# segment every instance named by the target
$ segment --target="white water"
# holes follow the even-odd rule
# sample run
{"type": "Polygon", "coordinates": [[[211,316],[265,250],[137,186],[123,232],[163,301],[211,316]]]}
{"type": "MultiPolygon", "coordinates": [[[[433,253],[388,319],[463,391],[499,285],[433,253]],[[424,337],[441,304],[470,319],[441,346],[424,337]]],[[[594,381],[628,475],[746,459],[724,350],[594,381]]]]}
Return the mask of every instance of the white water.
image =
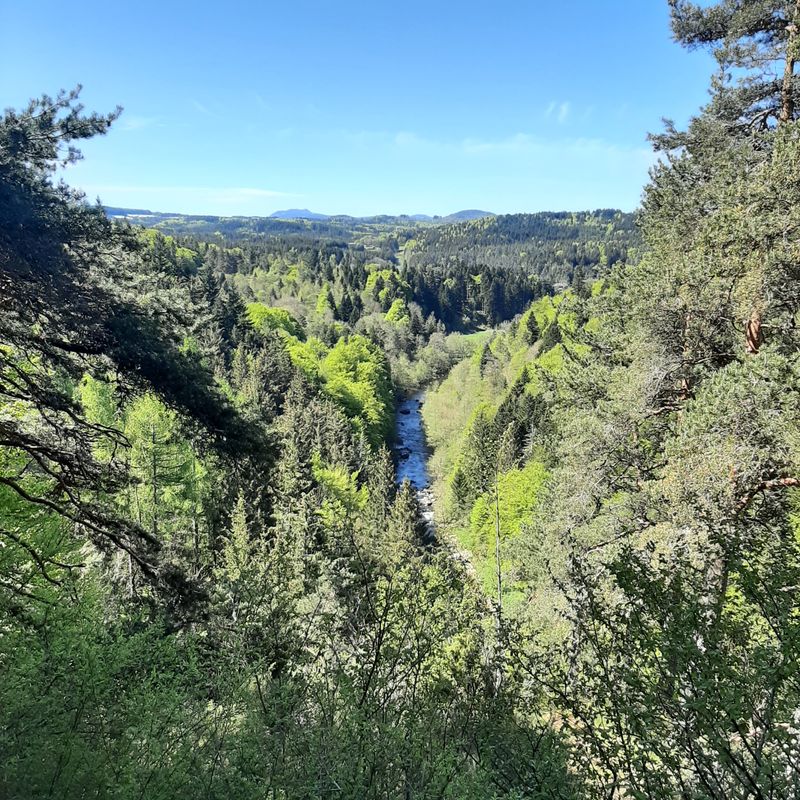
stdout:
{"type": "Polygon", "coordinates": [[[396,418],[396,441],[394,447],[397,468],[396,472],[398,485],[407,479],[415,489],[417,498],[427,527],[429,536],[433,537],[433,495],[430,487],[427,463],[430,453],[427,443],[421,415],[421,408],[424,401],[424,392],[419,392],[399,403],[396,418]]]}

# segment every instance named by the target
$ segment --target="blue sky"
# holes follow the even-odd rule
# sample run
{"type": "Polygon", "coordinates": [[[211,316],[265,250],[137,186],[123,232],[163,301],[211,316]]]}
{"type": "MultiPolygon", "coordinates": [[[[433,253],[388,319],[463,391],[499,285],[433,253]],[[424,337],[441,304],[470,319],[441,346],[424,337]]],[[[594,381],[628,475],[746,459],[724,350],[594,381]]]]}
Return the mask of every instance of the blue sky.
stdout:
{"type": "Polygon", "coordinates": [[[671,41],[666,0],[438,2],[310,2],[306,0],[213,3],[167,0],[130,3],[0,0],[0,107],[18,107],[33,96],[82,83],[84,104],[99,111],[123,105],[123,115],[107,137],[84,145],[85,160],[68,171],[67,180],[108,204],[192,213],[265,215],[279,208],[304,207],[327,213],[447,213],[467,207],[500,213],[606,207],[636,208],[653,157],[645,137],[666,116],[683,123],[704,101],[713,63],[705,53],[687,52],[671,41]]]}

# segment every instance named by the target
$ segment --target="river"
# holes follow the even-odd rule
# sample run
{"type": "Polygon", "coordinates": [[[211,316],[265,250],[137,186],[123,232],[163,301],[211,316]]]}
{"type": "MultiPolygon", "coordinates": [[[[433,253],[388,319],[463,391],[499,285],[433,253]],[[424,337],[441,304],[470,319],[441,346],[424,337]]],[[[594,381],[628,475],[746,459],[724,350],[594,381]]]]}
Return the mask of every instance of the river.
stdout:
{"type": "Polygon", "coordinates": [[[421,410],[424,399],[424,392],[419,392],[401,401],[398,405],[396,417],[396,436],[394,448],[397,481],[399,485],[405,480],[409,480],[415,490],[427,531],[427,539],[432,540],[434,536],[433,505],[433,495],[430,485],[427,464],[430,453],[426,440],[421,410]]]}

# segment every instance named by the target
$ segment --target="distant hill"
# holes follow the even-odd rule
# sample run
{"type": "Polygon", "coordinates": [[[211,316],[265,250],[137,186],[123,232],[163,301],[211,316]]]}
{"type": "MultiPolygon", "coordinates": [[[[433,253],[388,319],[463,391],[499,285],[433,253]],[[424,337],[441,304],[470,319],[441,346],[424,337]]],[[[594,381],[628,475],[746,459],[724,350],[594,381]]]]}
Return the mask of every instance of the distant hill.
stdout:
{"type": "Polygon", "coordinates": [[[432,216],[427,214],[397,215],[374,215],[355,217],[348,215],[328,215],[315,212],[305,209],[290,209],[271,213],[270,218],[290,220],[297,219],[315,220],[319,221],[333,219],[342,219],[356,220],[362,222],[378,221],[384,224],[390,221],[402,221],[446,223],[469,221],[495,215],[491,212],[473,209],[462,210],[445,216],[432,216]]]}
{"type": "Polygon", "coordinates": [[[132,209],[116,207],[104,206],[107,216],[112,217],[144,216],[159,216],[150,210],[142,209],[132,209]]]}
{"type": "Polygon", "coordinates": [[[265,220],[288,221],[330,222],[338,226],[350,227],[361,224],[398,225],[402,226],[427,223],[436,225],[470,221],[495,216],[492,212],[472,209],[463,210],[444,216],[434,216],[425,214],[401,215],[376,215],[356,217],[348,215],[328,215],[306,209],[289,209],[276,211],[267,216],[229,216],[187,214],[106,206],[107,216],[117,218],[129,218],[141,224],[150,225],[169,221],[172,225],[221,222],[227,227],[231,227],[231,221],[237,220],[241,225],[245,220],[250,227],[263,227],[265,220]]]}
{"type": "Polygon", "coordinates": [[[329,215],[313,212],[307,209],[289,209],[287,210],[277,211],[269,215],[269,218],[290,220],[295,219],[320,220],[326,220],[330,218],[329,215]]]}
{"type": "MultiPolygon", "coordinates": [[[[483,326],[492,327],[523,312],[533,299],[576,282],[602,276],[618,264],[637,259],[642,245],[635,215],[612,209],[599,209],[592,211],[497,215],[472,208],[443,217],[416,215],[358,217],[313,215],[309,210],[275,212],[287,215],[301,213],[310,217],[230,217],[166,214],[139,209],[108,208],[109,216],[169,234],[210,241],[234,248],[245,242],[260,252],[291,253],[290,262],[311,265],[332,264],[331,259],[341,266],[344,252],[357,264],[377,263],[397,270],[424,319],[432,314],[450,330],[468,331],[483,326]]],[[[227,274],[241,273],[230,252],[219,268],[227,274]]],[[[364,286],[350,287],[360,296],[364,286]]]]}
{"type": "Polygon", "coordinates": [[[456,212],[441,218],[437,218],[437,221],[446,223],[455,222],[470,221],[486,217],[495,216],[492,212],[471,209],[456,212]]]}
{"type": "MultiPolygon", "coordinates": [[[[461,280],[462,274],[478,274],[487,269],[503,272],[521,271],[556,287],[569,284],[578,266],[588,278],[601,274],[616,263],[635,258],[642,243],[635,215],[612,209],[599,209],[585,212],[542,212],[531,214],[492,215],[490,219],[457,221],[421,227],[415,234],[415,246],[402,252],[404,264],[422,278],[418,285],[427,284],[429,294],[435,294],[448,278],[461,280]]],[[[455,326],[457,320],[449,319],[447,308],[431,306],[437,317],[455,326]]]]}

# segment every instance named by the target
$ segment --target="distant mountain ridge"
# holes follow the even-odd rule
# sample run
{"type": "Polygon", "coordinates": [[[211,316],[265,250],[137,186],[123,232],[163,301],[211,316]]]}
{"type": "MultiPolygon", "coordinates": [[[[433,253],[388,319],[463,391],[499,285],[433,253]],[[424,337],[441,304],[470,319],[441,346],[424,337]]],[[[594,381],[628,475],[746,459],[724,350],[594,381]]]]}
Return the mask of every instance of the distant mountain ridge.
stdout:
{"type": "Polygon", "coordinates": [[[445,217],[441,218],[441,222],[451,222],[470,221],[496,215],[494,214],[495,213],[472,209],[467,209],[453,213],[445,217]]]}
{"type": "Polygon", "coordinates": [[[344,220],[368,223],[373,222],[386,223],[390,222],[447,223],[467,221],[495,216],[493,212],[471,209],[463,210],[444,216],[421,214],[405,215],[372,215],[355,217],[350,215],[330,215],[312,211],[308,209],[293,209],[279,210],[265,216],[226,215],[203,215],[153,211],[146,209],[134,209],[106,206],[105,209],[108,216],[118,218],[178,218],[205,220],[240,219],[261,220],[268,219],[289,221],[302,220],[321,222],[333,220],[344,220]]]}
{"type": "MultiPolygon", "coordinates": [[[[463,210],[445,217],[422,215],[355,217],[345,215],[327,216],[304,209],[279,211],[270,216],[226,216],[168,213],[108,206],[104,209],[110,218],[158,230],[166,234],[209,239],[258,239],[264,237],[282,237],[350,242],[370,239],[379,250],[386,235],[400,232],[423,243],[422,250],[437,251],[446,261],[457,244],[462,258],[465,251],[473,255],[485,248],[511,248],[504,258],[516,261],[525,254],[519,251],[519,245],[534,239],[556,239],[565,242],[589,239],[598,241],[608,237],[595,228],[611,225],[624,231],[623,238],[634,239],[635,215],[611,209],[577,212],[544,212],[495,215],[476,209],[463,210]],[[282,216],[301,212],[297,217],[282,216]]],[[[548,279],[555,284],[563,278],[562,271],[556,270],[548,279]]],[[[543,269],[542,264],[536,264],[537,271],[543,269]]]]}
{"type": "Polygon", "coordinates": [[[325,220],[330,218],[330,215],[313,212],[307,209],[287,209],[289,210],[276,211],[269,215],[269,218],[280,219],[298,219],[321,220],[325,220]]]}

